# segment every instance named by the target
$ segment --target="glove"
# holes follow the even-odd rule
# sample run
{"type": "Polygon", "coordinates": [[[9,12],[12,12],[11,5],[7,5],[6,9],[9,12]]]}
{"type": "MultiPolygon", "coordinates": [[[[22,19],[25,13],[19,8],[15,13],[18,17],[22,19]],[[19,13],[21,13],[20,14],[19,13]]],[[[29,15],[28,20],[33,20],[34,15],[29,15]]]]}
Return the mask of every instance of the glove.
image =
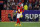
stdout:
{"type": "Polygon", "coordinates": [[[17,11],[16,12],[17,14],[17,11]]]}
{"type": "Polygon", "coordinates": [[[21,15],[21,19],[23,16],[24,15],[21,15]]]}

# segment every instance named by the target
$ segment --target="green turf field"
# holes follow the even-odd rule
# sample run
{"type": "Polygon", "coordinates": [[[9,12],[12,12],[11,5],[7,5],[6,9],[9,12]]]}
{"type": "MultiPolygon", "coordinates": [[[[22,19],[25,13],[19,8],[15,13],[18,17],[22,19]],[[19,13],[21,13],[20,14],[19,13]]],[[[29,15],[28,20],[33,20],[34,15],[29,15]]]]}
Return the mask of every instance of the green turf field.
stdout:
{"type": "MultiPolygon", "coordinates": [[[[0,27],[40,27],[40,22],[21,22],[21,26],[15,26],[16,22],[0,22],[0,27]]],[[[19,24],[18,23],[18,25],[19,25],[19,24]]]]}

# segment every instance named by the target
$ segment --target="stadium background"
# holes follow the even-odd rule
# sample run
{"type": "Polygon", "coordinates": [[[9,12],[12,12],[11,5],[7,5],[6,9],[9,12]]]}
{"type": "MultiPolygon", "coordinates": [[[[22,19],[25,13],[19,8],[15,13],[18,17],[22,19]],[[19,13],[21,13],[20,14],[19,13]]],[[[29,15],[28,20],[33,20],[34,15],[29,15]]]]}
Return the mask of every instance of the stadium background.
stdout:
{"type": "MultiPolygon", "coordinates": [[[[3,5],[3,9],[1,10],[0,27],[15,27],[15,22],[14,21],[18,21],[16,20],[16,14],[15,11],[16,11],[16,7],[18,3],[21,1],[24,7],[25,4],[28,5],[28,10],[25,10],[23,14],[23,18],[20,18],[21,24],[23,25],[21,27],[40,27],[40,16],[39,16],[36,19],[34,18],[34,19],[31,19],[29,18],[29,19],[25,19],[25,14],[38,14],[39,15],[40,14],[40,7],[39,6],[40,6],[40,0],[4,0],[4,1],[0,1],[0,5],[3,5]],[[12,20],[13,22],[11,22],[12,20]],[[13,4],[13,3],[15,3],[13,4]],[[11,4],[12,3],[12,4],[11,4]],[[9,22],[9,23],[8,22],[9,22]]],[[[18,26],[17,27],[18,27],[18,26]]],[[[20,27],[20,26],[19,27],[20,27]]]]}
{"type": "MultiPolygon", "coordinates": [[[[3,9],[1,11],[1,21],[11,21],[9,20],[14,21],[16,21],[16,17],[15,10],[16,12],[16,7],[20,1],[23,5],[23,8],[26,4],[28,7],[28,9],[24,11],[26,12],[23,13],[23,18],[20,18],[21,21],[24,21],[28,19],[25,19],[25,14],[40,14],[40,10],[39,12],[40,9],[39,4],[40,6],[40,1],[39,3],[40,0],[5,0],[2,2],[4,3],[0,2],[0,4],[3,4],[3,9]],[[34,12],[34,10],[35,10],[35,11],[34,12]],[[31,13],[31,11],[32,11],[32,12],[31,13]],[[14,14],[15,14],[15,15],[14,16],[14,14]],[[10,17],[9,18],[9,16],[10,16],[10,17]]],[[[39,21],[39,18],[37,18],[37,21],[39,21]]],[[[34,19],[35,19],[35,18],[34,17],[34,19]]],[[[30,19],[29,18],[29,20],[30,20],[30,19]]]]}

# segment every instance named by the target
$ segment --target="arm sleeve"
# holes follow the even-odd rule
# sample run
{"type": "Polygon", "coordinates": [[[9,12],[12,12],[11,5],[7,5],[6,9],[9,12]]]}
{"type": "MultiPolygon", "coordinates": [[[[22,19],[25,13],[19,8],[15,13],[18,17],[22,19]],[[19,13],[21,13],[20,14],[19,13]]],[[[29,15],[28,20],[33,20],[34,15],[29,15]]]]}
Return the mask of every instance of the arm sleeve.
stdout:
{"type": "Polygon", "coordinates": [[[24,8],[23,11],[24,13],[24,8]]]}

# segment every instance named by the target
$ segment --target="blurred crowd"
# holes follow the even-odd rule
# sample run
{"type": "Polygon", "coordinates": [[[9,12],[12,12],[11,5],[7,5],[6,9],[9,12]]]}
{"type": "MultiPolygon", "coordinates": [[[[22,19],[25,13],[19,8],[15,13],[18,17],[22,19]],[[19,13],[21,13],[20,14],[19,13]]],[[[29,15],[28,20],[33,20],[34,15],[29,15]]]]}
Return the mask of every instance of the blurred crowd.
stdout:
{"type": "Polygon", "coordinates": [[[2,9],[7,10],[16,10],[16,7],[20,1],[23,5],[23,8],[25,4],[28,5],[28,10],[40,10],[40,6],[39,8],[40,4],[40,0],[5,0],[4,3],[4,8],[2,9]]]}

